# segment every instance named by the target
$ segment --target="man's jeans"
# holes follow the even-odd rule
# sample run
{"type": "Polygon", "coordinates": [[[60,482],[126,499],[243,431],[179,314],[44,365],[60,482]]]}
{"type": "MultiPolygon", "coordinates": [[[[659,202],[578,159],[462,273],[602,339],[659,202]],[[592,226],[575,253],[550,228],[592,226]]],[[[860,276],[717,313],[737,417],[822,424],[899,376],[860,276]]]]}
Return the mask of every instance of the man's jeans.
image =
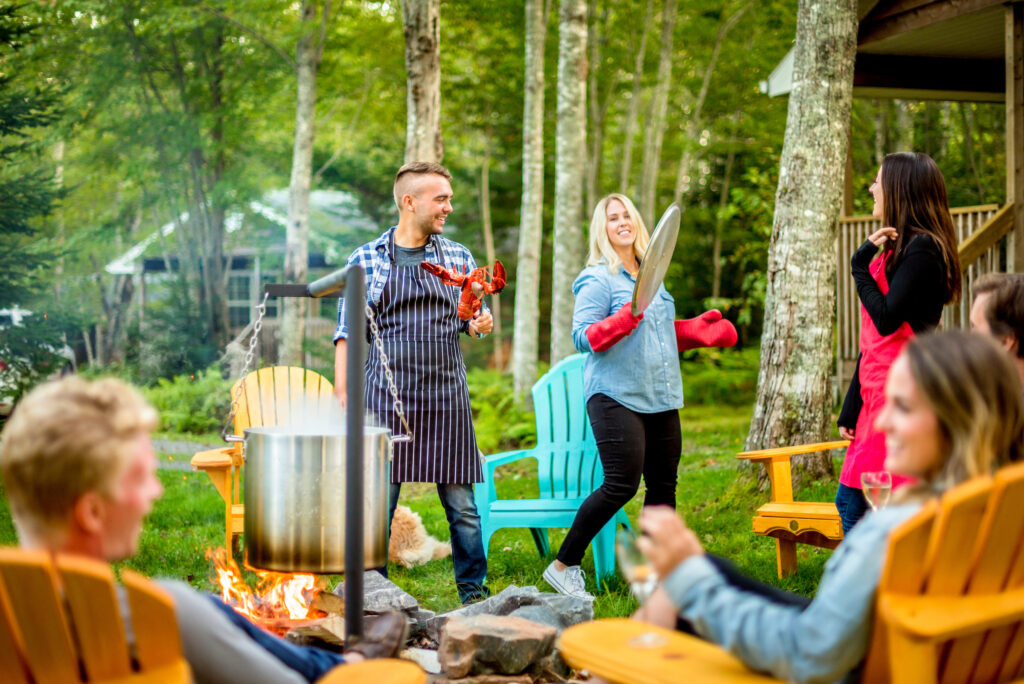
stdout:
{"type": "Polygon", "coordinates": [[[210,600],[237,626],[241,628],[251,639],[287,666],[306,678],[311,683],[319,680],[330,670],[336,666],[344,663],[343,657],[339,654],[314,647],[295,645],[257,626],[228,606],[217,596],[209,595],[210,600]]]}
{"type": "MultiPolygon", "coordinates": [[[[488,592],[484,585],[487,569],[487,564],[482,542],[482,533],[480,519],[473,496],[473,484],[446,484],[438,483],[436,487],[449,524],[451,539],[455,578],[460,600],[464,603],[473,599],[486,597],[488,592]]],[[[398,502],[401,484],[391,483],[390,488],[390,501],[388,522],[389,528],[398,502]]]]}

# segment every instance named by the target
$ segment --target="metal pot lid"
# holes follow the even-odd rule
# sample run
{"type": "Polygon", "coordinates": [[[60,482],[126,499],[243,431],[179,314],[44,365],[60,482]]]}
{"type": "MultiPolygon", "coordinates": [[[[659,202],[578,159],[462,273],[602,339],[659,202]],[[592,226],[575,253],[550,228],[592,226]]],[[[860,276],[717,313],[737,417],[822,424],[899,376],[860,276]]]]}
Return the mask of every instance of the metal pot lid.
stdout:
{"type": "Polygon", "coordinates": [[[637,316],[649,306],[661,285],[671,262],[678,235],[681,212],[674,202],[663,214],[659,220],[639,268],[634,288],[631,310],[633,315],[637,316]]]}

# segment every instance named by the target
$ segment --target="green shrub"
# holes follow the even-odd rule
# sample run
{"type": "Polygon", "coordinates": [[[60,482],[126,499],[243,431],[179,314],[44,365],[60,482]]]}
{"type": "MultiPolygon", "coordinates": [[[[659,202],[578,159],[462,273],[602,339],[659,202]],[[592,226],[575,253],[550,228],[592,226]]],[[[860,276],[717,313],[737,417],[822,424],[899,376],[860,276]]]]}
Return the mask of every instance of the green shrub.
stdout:
{"type": "Polygon", "coordinates": [[[222,379],[219,367],[214,365],[195,374],[176,375],[173,379],[159,378],[155,386],[143,390],[146,397],[159,411],[161,418],[161,429],[173,432],[203,434],[219,430],[228,416],[230,409],[230,392],[231,380],[222,379]]]}
{"type": "Polygon", "coordinates": [[[741,350],[702,349],[684,353],[680,361],[686,405],[707,405],[746,406],[752,404],[755,398],[759,361],[759,350],[755,345],[741,350]]]}
{"type": "Polygon", "coordinates": [[[471,404],[478,447],[487,454],[535,445],[535,427],[533,414],[520,407],[515,400],[511,377],[491,369],[474,368],[467,375],[471,404]]]}

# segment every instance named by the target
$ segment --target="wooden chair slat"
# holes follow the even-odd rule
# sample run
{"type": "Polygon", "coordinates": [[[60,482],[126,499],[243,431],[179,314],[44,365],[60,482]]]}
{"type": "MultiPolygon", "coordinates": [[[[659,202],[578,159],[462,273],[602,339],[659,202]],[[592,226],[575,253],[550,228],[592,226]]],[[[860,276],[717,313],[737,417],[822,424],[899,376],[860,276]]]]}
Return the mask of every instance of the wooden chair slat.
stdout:
{"type": "Polygon", "coordinates": [[[25,660],[36,684],[63,684],[79,680],[79,663],[58,591],[57,578],[46,552],[28,552],[15,549],[0,549],[0,577],[6,589],[13,622],[18,625],[21,632],[25,660]]]}
{"type": "MultiPolygon", "coordinates": [[[[916,594],[922,589],[925,575],[924,560],[929,545],[934,519],[939,507],[936,501],[929,501],[913,516],[891,533],[887,555],[879,581],[879,595],[888,592],[907,594],[916,594]]],[[[879,614],[873,617],[873,627],[862,681],[883,684],[890,680],[888,626],[879,614]]]]}
{"type": "Polygon", "coordinates": [[[292,420],[292,402],[300,402],[304,399],[303,389],[300,381],[297,388],[292,386],[293,375],[291,366],[274,366],[273,371],[273,380],[270,389],[273,394],[273,403],[275,407],[275,425],[289,425],[292,420]]]}
{"type": "Polygon", "coordinates": [[[66,556],[57,559],[57,568],[62,582],[74,632],[88,680],[99,681],[128,676],[131,672],[130,658],[119,604],[114,588],[114,576],[109,566],[78,557],[66,556]]]}
{"type": "Polygon", "coordinates": [[[240,405],[235,421],[235,433],[240,436],[244,435],[244,429],[250,427],[258,427],[264,425],[264,417],[260,394],[260,379],[259,372],[253,372],[241,380],[243,388],[239,401],[240,405]],[[243,414],[242,408],[246,409],[243,414]]]}
{"type": "MultiPolygon", "coordinates": [[[[981,595],[999,592],[1007,588],[1007,582],[1022,548],[1021,538],[1024,533],[1024,515],[1020,515],[1020,501],[1024,500],[1024,463],[1002,469],[995,478],[992,497],[978,532],[978,549],[966,591],[966,595],[981,595]]],[[[985,647],[994,632],[961,638],[951,643],[943,657],[942,682],[960,682],[971,681],[972,675],[979,681],[988,681],[998,675],[991,662],[999,656],[985,647]]],[[[1002,636],[996,635],[992,646],[1005,649],[1008,643],[1005,639],[1006,628],[1001,628],[1002,636]]]]}
{"type": "Polygon", "coordinates": [[[975,479],[951,491],[944,496],[933,528],[931,541],[925,563],[927,570],[925,594],[939,596],[960,595],[966,588],[977,550],[978,532],[993,485],[993,479],[987,477],[975,479]]]}
{"type": "Polygon", "coordinates": [[[257,398],[261,413],[261,419],[258,424],[254,422],[254,426],[279,425],[280,421],[277,413],[275,384],[277,367],[269,367],[257,370],[258,388],[257,398]]]}
{"type": "Polygon", "coordinates": [[[0,672],[3,676],[4,681],[10,684],[29,684],[27,668],[20,654],[24,651],[23,642],[20,632],[17,628],[3,582],[0,580],[0,672]]]}
{"type": "Polygon", "coordinates": [[[173,600],[165,590],[137,573],[126,570],[122,572],[122,581],[127,593],[135,639],[137,659],[142,672],[164,668],[181,659],[182,649],[173,600]]]}

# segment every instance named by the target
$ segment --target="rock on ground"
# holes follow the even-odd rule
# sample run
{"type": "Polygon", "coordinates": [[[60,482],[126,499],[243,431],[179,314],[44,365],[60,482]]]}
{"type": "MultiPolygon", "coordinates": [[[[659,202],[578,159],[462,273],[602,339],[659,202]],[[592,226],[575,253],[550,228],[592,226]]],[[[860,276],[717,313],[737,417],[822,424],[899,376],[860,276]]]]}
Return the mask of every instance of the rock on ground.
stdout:
{"type": "Polygon", "coordinates": [[[441,634],[439,660],[444,672],[450,679],[480,674],[497,674],[518,675],[530,670],[552,652],[557,629],[520,618],[506,616],[478,615],[467,617],[454,617],[448,620],[441,634]]]}

